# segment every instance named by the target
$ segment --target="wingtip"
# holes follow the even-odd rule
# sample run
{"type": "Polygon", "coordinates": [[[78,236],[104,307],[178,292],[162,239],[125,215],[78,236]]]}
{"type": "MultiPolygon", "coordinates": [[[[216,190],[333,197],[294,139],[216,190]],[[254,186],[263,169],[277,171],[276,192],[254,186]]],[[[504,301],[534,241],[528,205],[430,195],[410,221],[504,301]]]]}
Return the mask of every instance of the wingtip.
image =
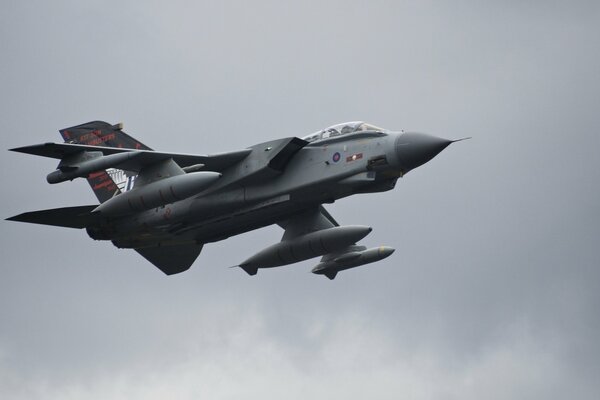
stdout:
{"type": "Polygon", "coordinates": [[[22,146],[14,148],[8,149],[9,151],[18,152],[26,154],[30,154],[37,155],[37,153],[32,153],[32,151],[36,150],[42,147],[53,145],[56,143],[50,142],[44,142],[46,143],[41,143],[32,145],[22,146]]]}
{"type": "Polygon", "coordinates": [[[22,147],[18,147],[7,149],[10,151],[15,152],[19,152],[23,153],[24,151],[23,149],[28,146],[20,146],[22,147]]]}

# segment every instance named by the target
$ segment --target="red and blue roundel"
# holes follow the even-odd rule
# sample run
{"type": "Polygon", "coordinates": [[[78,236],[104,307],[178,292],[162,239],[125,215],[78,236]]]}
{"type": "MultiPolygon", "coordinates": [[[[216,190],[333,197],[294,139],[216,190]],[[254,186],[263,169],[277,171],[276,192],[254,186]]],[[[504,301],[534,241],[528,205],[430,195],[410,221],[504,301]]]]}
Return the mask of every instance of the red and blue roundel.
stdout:
{"type": "Polygon", "coordinates": [[[332,158],[333,162],[337,162],[336,163],[341,159],[341,154],[338,152],[337,152],[333,154],[332,158]]]}

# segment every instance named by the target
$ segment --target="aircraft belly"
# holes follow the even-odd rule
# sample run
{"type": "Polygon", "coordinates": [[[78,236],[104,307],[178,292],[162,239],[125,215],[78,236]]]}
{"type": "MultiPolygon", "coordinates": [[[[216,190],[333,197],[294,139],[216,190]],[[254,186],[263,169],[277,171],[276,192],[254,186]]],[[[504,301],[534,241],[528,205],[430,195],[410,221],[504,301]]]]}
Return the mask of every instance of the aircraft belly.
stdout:
{"type": "Polygon", "coordinates": [[[280,220],[296,214],[310,206],[310,205],[303,202],[297,203],[290,200],[290,195],[279,196],[279,201],[267,201],[254,206],[236,210],[235,212],[227,213],[215,218],[200,221],[185,228],[179,231],[183,234],[192,234],[198,241],[203,243],[220,241],[229,237],[273,224],[280,220]]]}
{"type": "Polygon", "coordinates": [[[148,219],[140,217],[117,224],[108,229],[105,236],[96,235],[95,239],[112,240],[117,247],[126,248],[136,248],[154,246],[161,244],[205,243],[219,241],[235,235],[273,224],[282,219],[287,218],[307,208],[310,204],[291,202],[289,194],[244,208],[237,208],[235,212],[226,212],[209,219],[204,216],[195,216],[189,213],[185,218],[179,218],[169,223],[155,219],[156,225],[150,224],[148,219]]]}

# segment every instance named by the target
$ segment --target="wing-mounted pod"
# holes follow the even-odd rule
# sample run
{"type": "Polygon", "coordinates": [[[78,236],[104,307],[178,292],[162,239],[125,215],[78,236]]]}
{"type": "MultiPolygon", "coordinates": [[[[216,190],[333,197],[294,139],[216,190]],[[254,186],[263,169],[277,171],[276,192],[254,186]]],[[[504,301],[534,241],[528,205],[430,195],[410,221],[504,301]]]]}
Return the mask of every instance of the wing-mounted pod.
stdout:
{"type": "Polygon", "coordinates": [[[320,263],[312,269],[312,273],[324,275],[333,281],[338,272],[348,269],[379,261],[389,257],[395,250],[390,247],[384,246],[368,249],[364,246],[360,246],[352,245],[340,252],[327,254],[323,256],[320,263]]]}
{"type": "Polygon", "coordinates": [[[306,260],[343,249],[367,236],[373,229],[366,226],[338,226],[313,232],[288,240],[284,240],[261,251],[244,261],[239,266],[251,275],[256,275],[258,268],[271,268],[290,264],[306,260]]]}
{"type": "Polygon", "coordinates": [[[118,168],[123,164],[133,160],[133,159],[141,154],[137,152],[128,152],[105,155],[99,151],[83,151],[66,156],[61,160],[56,170],[47,175],[47,183],[54,184],[81,177],[86,177],[94,172],[111,168],[118,168]]]}
{"type": "Polygon", "coordinates": [[[371,227],[358,225],[340,226],[324,208],[320,207],[308,210],[278,224],[286,230],[281,241],[257,253],[243,262],[239,266],[251,275],[255,275],[259,268],[271,268],[291,264],[327,254],[340,254],[349,248],[353,247],[356,242],[364,238],[372,231],[371,227]]]}

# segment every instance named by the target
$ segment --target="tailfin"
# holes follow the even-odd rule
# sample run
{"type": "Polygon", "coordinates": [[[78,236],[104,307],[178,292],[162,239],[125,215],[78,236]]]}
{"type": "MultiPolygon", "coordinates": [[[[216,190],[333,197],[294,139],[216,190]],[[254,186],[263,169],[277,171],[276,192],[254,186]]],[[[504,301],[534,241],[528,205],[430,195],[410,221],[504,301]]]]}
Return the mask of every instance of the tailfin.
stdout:
{"type": "MultiPolygon", "coordinates": [[[[93,121],[87,123],[60,130],[60,134],[67,143],[81,144],[106,147],[126,148],[142,150],[152,150],[152,149],[122,131],[122,124],[112,125],[106,122],[100,121],[93,121]]],[[[126,191],[132,188],[134,176],[122,170],[112,168],[104,171],[100,171],[90,174],[87,180],[99,201],[104,202],[122,191],[126,191]]]]}

